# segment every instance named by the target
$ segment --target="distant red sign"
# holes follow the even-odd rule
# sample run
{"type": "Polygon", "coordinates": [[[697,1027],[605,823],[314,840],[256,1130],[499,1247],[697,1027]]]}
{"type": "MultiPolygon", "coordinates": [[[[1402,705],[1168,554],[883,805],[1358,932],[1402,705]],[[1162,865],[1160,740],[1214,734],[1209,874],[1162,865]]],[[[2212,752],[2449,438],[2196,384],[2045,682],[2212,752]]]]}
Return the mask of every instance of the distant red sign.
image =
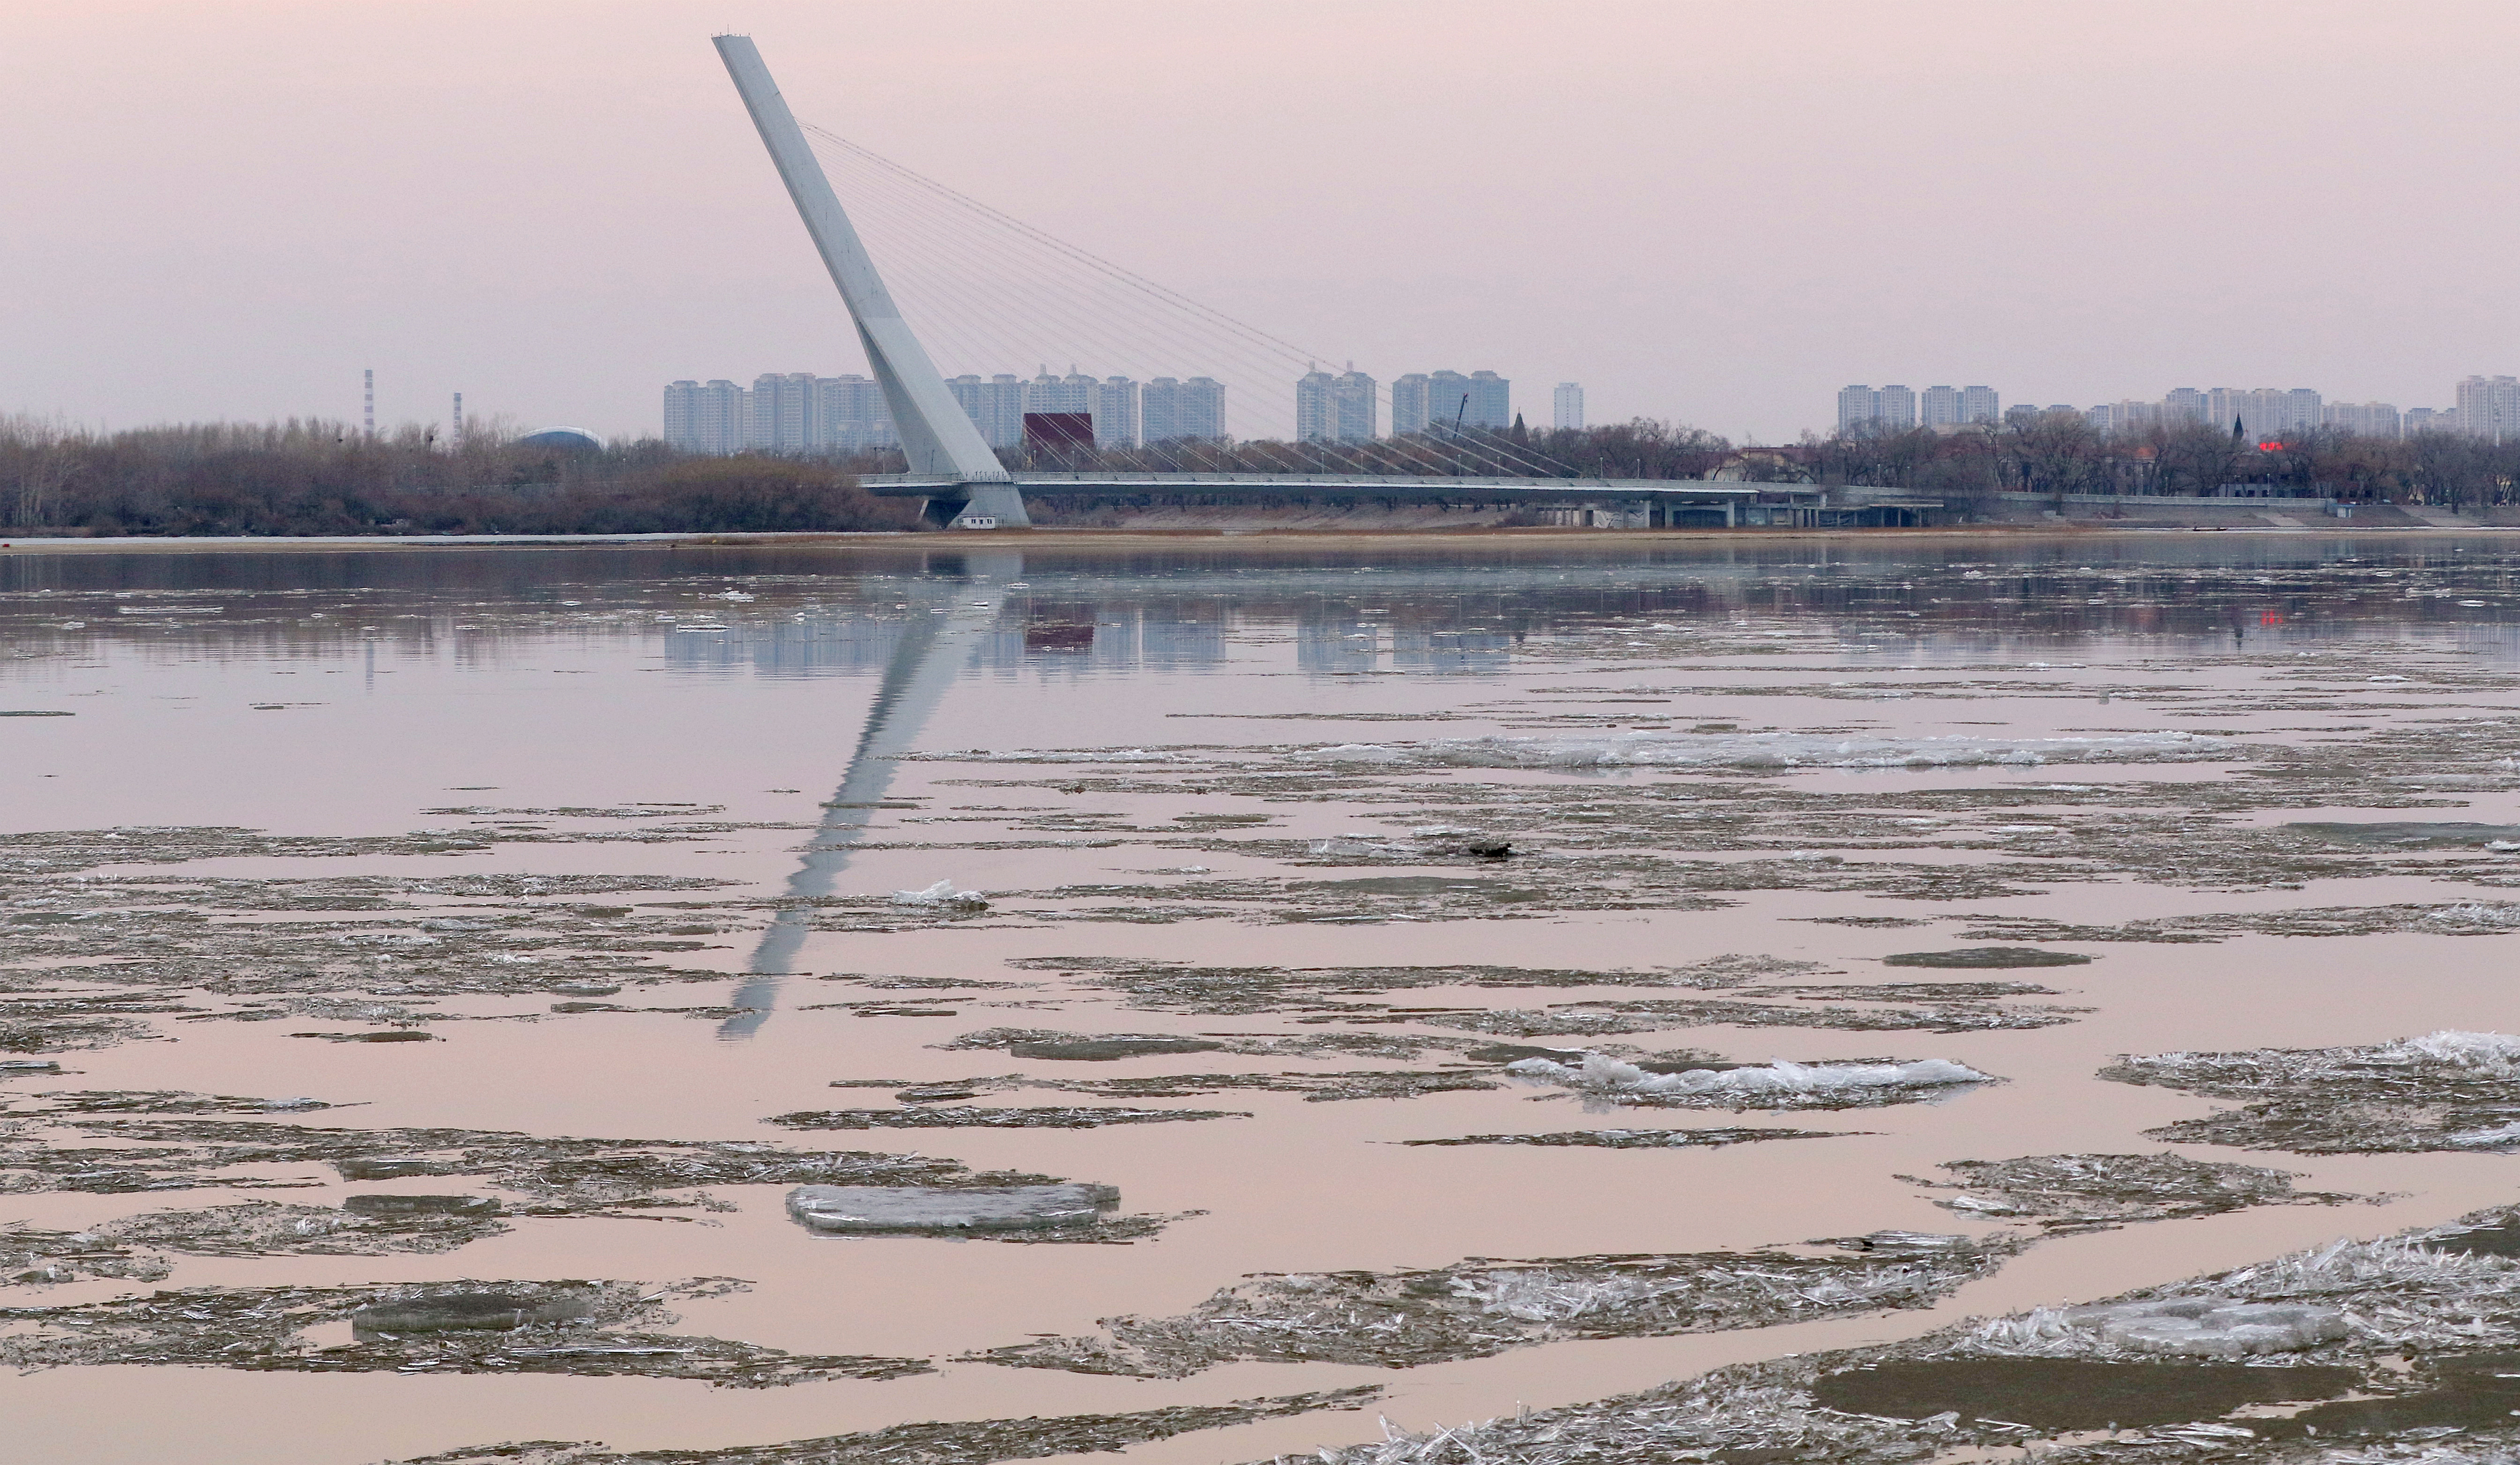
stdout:
{"type": "Polygon", "coordinates": [[[1060,452],[1092,449],[1096,440],[1091,413],[1023,413],[1023,429],[1028,452],[1060,452]]]}

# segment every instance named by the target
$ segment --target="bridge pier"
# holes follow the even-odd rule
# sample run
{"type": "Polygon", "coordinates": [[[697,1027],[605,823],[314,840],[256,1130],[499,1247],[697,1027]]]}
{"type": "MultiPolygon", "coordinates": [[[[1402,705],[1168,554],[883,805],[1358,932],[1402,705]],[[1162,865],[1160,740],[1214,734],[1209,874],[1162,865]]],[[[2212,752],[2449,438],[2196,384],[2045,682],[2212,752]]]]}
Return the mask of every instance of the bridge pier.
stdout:
{"type": "Polygon", "coordinates": [[[957,485],[964,491],[960,498],[934,494],[922,500],[922,520],[933,528],[962,527],[1018,528],[1032,527],[1020,490],[1012,482],[983,482],[957,485]],[[984,523],[970,523],[967,520],[988,520],[984,523]]]}

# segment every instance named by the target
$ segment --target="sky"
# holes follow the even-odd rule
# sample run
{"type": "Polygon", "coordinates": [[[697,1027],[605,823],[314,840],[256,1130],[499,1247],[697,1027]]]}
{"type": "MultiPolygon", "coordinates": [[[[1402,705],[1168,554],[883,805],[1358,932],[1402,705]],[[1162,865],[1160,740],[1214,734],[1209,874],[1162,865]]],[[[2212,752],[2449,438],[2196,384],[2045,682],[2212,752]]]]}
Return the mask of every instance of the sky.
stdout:
{"type": "MultiPolygon", "coordinates": [[[[1372,373],[1492,369],[1513,378],[1515,407],[1544,422],[1552,382],[1582,380],[1595,422],[1646,416],[1771,443],[1829,425],[1841,384],[1995,384],[2007,405],[2152,399],[2174,386],[2314,386],[2331,399],[2448,407],[2458,377],[2520,373],[2519,5],[2491,3],[1688,1],[827,0],[18,0],[0,67],[0,408],[92,426],[358,415],[361,370],[376,370],[380,423],[444,420],[456,389],[472,414],[652,435],[667,379],[864,370],[848,322],[707,39],[723,29],[753,35],[797,114],[1243,321],[1372,373]]],[[[948,372],[1036,365],[939,360],[948,372]]]]}

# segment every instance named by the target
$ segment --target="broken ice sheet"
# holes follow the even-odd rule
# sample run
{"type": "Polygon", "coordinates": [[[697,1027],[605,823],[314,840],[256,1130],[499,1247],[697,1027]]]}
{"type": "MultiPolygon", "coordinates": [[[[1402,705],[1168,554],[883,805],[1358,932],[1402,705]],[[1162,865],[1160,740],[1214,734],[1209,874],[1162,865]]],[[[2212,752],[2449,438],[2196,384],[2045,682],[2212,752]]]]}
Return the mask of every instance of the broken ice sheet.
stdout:
{"type": "Polygon", "coordinates": [[[170,1364],[294,1372],[566,1373],[684,1379],[737,1387],[769,1387],[837,1378],[886,1379],[932,1371],[923,1360],[854,1355],[805,1355],[730,1340],[660,1333],[676,1320],[661,1299],[713,1296],[747,1285],[710,1277],[655,1290],[619,1282],[454,1282],[406,1287],[196,1287],[74,1306],[0,1308],[0,1365],[23,1369],[112,1364],[170,1364]],[[314,1348],[300,1336],[323,1323],[358,1322],[362,1316],[382,1325],[400,1317],[418,1330],[397,1333],[382,1325],[360,1328],[349,1345],[314,1348]],[[431,1313],[444,1313],[448,1321],[428,1325],[431,1313]]]}
{"type": "Polygon", "coordinates": [[[458,1449],[397,1462],[392,1465],[994,1465],[1001,1461],[1118,1452],[1131,1445],[1194,1432],[1317,1411],[1354,1409],[1373,1401],[1382,1392],[1378,1386],[1361,1386],[1339,1390],[1201,1405],[1178,1405],[1125,1413],[900,1424],[877,1430],[760,1445],[619,1452],[599,1445],[545,1441],[458,1449]]]}
{"type": "Polygon", "coordinates": [[[2316,1049],[2260,1049],[2230,1052],[2175,1052],[2143,1057],[2125,1056],[2098,1071],[2103,1079],[2247,1101],[2242,1106],[2146,1131],[2146,1137],[2173,1143],[2201,1143],[2309,1153],[2520,1150],[2520,1039],[2501,1034],[2445,1031],[2382,1043],[2316,1049]]]}
{"type": "Polygon", "coordinates": [[[1384,1441],[1319,1452],[1325,1465],[1475,1465],[1503,1460],[1553,1465],[1585,1460],[1759,1462],[1823,1459],[1853,1465],[2030,1456],[2070,1465],[2132,1465],[2172,1460],[2228,1465],[2508,1465],[2520,1444],[2520,1260],[2453,1250],[2462,1237],[2520,1226],[2520,1206],[2465,1216],[2459,1222],[2374,1240],[2335,1242],[2239,1268],[2083,1305],[1959,1322],[1906,1341],[1737,1364],[1636,1394],[1421,1434],[1387,1429],[1384,1441]]]}
{"type": "Polygon", "coordinates": [[[1112,1126],[1251,1117],[1246,1112],[1156,1109],[1115,1106],[968,1107],[939,1106],[883,1110],[856,1109],[793,1112],[773,1116],[766,1121],[788,1129],[845,1131],[907,1129],[1091,1129],[1112,1126]]]}
{"type": "Polygon", "coordinates": [[[1089,984],[1127,993],[1134,1007],[1223,1015],[1341,1007],[1326,999],[1440,986],[1483,988],[1652,987],[1726,989],[1772,977],[1809,974],[1822,969],[1821,963],[1760,955],[1730,954],[1682,964],[1648,969],[1596,970],[1510,967],[1479,964],[1290,968],[1269,966],[1218,967],[1148,958],[1102,956],[1027,957],[1008,963],[1021,969],[1085,975],[1089,984]]]}
{"type": "Polygon", "coordinates": [[[1777,771],[1799,768],[1944,768],[2034,766],[2059,762],[2122,763],[2197,761],[2247,756],[2253,750],[2231,738],[2178,732],[2096,737],[1997,738],[1969,735],[1899,737],[1725,731],[1705,732],[1639,732],[1611,737],[1485,737],[1393,744],[1346,744],[1316,748],[1298,756],[1332,764],[1395,765],[1414,764],[1461,768],[1596,768],[1638,767],[1777,771]]]}
{"type": "Polygon", "coordinates": [[[1999,1236],[1915,1238],[1935,1245],[1850,1248],[1819,1257],[1779,1251],[1572,1258],[1526,1262],[1466,1261],[1440,1269],[1252,1275],[1181,1316],[1105,1318],[1106,1338],[1060,1338],[989,1350],[972,1357],[1008,1365],[1173,1379],[1235,1360],[1324,1361],[1400,1368],[1486,1355],[1552,1339],[1666,1336],[1931,1305],[1963,1282],[1988,1273],[2020,1249],[2017,1237],[1999,1236]]]}
{"type": "Polygon", "coordinates": [[[1628,1034],[1702,1025],[1803,1028],[1875,1032],[1925,1031],[1949,1033],[2044,1028],[2072,1022],[2088,1008],[2044,1004],[2002,1005],[1982,996],[1937,999],[1932,988],[1911,993],[1893,985],[1835,990],[1857,1000],[1913,996],[1921,999],[1919,1005],[1865,1007],[1798,1004],[1833,991],[1826,988],[1778,990],[1793,1001],[1768,1002],[1728,999],[1647,999],[1560,1004],[1542,1009],[1497,1009],[1457,1014],[1430,1014],[1419,1020],[1432,1026],[1509,1037],[1628,1034]]]}
{"type": "Polygon", "coordinates": [[[1700,1129],[1661,1130],[1619,1129],[1517,1134],[1486,1134],[1397,1141],[1408,1146],[1515,1145],[1546,1147],[1583,1147],[1624,1149],[1714,1148],[1759,1141],[1835,1137],[1854,1132],[1823,1132],[1782,1129],[1706,1128],[1700,1129]]]}
{"type": "Polygon", "coordinates": [[[1972,1218],[2033,1220],[2045,1230],[2060,1233],[2104,1229],[2135,1221],[2210,1215],[2266,1205],[2339,1204],[2364,1198],[2335,1193],[2295,1191],[2293,1173],[2231,1163],[2198,1161],[2166,1151],[2155,1154],[2077,1154],[2033,1156],[2002,1161],[1957,1161],[1938,1167],[1958,1177],[1950,1182],[1900,1176],[1930,1188],[1960,1192],[1935,1198],[1936,1205],[1972,1218]]]}
{"type": "Polygon", "coordinates": [[[1621,1104],[1745,1109],[1837,1109],[1915,1102],[1944,1097],[2001,1080],[1946,1059],[1822,1061],[1807,1064],[1778,1059],[1757,1064],[1695,1066],[1689,1062],[1637,1064],[1593,1051],[1575,1066],[1541,1056],[1508,1063],[1508,1071],[1531,1080],[1563,1086],[1589,1098],[1621,1104]]]}
{"type": "MultiPolygon", "coordinates": [[[[1046,1183],[1057,1177],[1017,1173],[977,1173],[947,1159],[855,1151],[806,1151],[767,1142],[583,1138],[458,1129],[327,1129],[264,1120],[124,1115],[72,1112],[55,1122],[74,1142],[55,1143],[28,1122],[0,1132],[0,1193],[62,1191],[113,1194],[204,1187],[296,1187],[324,1183],[320,1174],[278,1177],[240,1167],[330,1165],[343,1179],[355,1181],[418,1176],[467,1176],[523,1198],[505,1207],[514,1216],[583,1216],[646,1210],[694,1210],[715,1205],[701,1186],[844,1184],[977,1185],[1046,1183]]],[[[157,1102],[181,1104],[182,1095],[148,1095],[157,1102]]]]}

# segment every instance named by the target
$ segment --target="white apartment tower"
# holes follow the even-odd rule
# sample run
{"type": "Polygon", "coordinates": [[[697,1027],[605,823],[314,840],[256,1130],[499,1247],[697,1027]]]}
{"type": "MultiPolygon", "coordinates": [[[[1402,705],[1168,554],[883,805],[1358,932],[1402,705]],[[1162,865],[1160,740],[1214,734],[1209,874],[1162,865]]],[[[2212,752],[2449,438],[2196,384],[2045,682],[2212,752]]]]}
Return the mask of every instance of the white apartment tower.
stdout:
{"type": "Polygon", "coordinates": [[[974,374],[967,374],[947,380],[948,391],[979,429],[984,441],[993,449],[1020,448],[1023,441],[1022,422],[1026,384],[1012,374],[998,374],[985,380],[974,374]]]}
{"type": "Polygon", "coordinates": [[[1139,384],[1126,376],[1113,376],[1096,384],[1093,410],[1097,448],[1135,448],[1140,442],[1139,384]]]}
{"type": "Polygon", "coordinates": [[[1355,370],[1351,362],[1347,371],[1334,379],[1332,386],[1333,422],[1336,440],[1349,443],[1373,441],[1378,435],[1377,382],[1369,375],[1355,370]]]}
{"type": "Polygon", "coordinates": [[[1963,422],[1961,392],[1948,385],[1934,385],[1928,387],[1921,396],[1921,424],[1929,428],[1958,427],[1963,422]]]}
{"type": "Polygon", "coordinates": [[[1225,395],[1223,383],[1201,376],[1184,380],[1166,377],[1149,379],[1141,390],[1141,419],[1144,440],[1148,445],[1180,440],[1222,440],[1225,436],[1225,395]]]}
{"type": "Polygon", "coordinates": [[[1298,379],[1295,391],[1296,441],[1316,442],[1335,440],[1336,434],[1336,406],[1334,396],[1335,377],[1317,367],[1298,379]]]}
{"type": "Polygon", "coordinates": [[[752,450],[775,453],[803,453],[809,445],[809,416],[815,378],[811,373],[766,374],[757,377],[746,397],[744,445],[752,450]]]}
{"type": "Polygon", "coordinates": [[[2459,431],[2492,442],[2520,441],[2520,379],[2509,376],[2487,377],[2471,376],[2458,382],[2455,389],[2459,431]]]}
{"type": "Polygon", "coordinates": [[[1396,378],[1391,385],[1392,416],[1391,428],[1394,436],[1426,431],[1430,421],[1431,379],[1425,373],[1412,373],[1396,378]]]}
{"type": "Polygon", "coordinates": [[[1578,382],[1558,382],[1552,391],[1552,427],[1561,430],[1580,430],[1585,424],[1584,389],[1578,382]]]}
{"type": "Polygon", "coordinates": [[[745,394],[733,380],[714,378],[703,384],[687,379],[670,383],[664,390],[664,438],[669,446],[684,452],[724,455],[740,452],[744,447],[745,394]]]}
{"type": "Polygon", "coordinates": [[[1961,422],[1966,423],[1994,423],[2000,421],[2001,409],[1999,393],[1989,385],[1969,385],[1961,388],[1960,397],[1961,422]]]}

